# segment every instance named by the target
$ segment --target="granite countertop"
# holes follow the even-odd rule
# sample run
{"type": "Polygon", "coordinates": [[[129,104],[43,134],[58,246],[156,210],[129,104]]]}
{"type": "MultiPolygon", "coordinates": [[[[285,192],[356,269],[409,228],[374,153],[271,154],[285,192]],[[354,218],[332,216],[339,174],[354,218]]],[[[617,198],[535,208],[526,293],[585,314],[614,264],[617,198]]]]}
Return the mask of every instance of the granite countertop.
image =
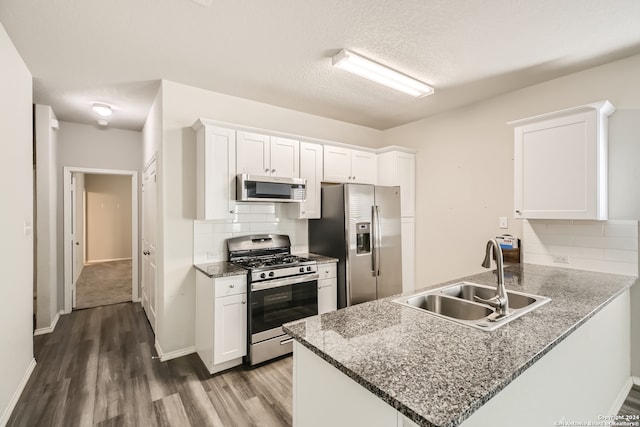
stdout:
{"type": "MultiPolygon", "coordinates": [[[[633,277],[524,264],[505,267],[505,284],[508,289],[550,297],[550,302],[492,332],[477,330],[391,302],[392,297],[305,319],[285,325],[284,329],[289,335],[418,424],[424,426],[457,426],[567,336],[637,280],[633,277]]],[[[432,288],[464,280],[489,285],[496,285],[495,271],[487,272],[437,285],[432,288]]]]}
{"type": "Polygon", "coordinates": [[[301,254],[296,254],[302,257],[308,258],[315,261],[319,264],[333,263],[337,263],[339,260],[336,258],[326,256],[312,253],[306,253],[301,254]]]}
{"type": "Polygon", "coordinates": [[[217,262],[198,264],[194,264],[195,268],[199,270],[208,276],[214,278],[247,274],[247,270],[237,266],[229,262],[221,261],[222,262],[217,262]]]}

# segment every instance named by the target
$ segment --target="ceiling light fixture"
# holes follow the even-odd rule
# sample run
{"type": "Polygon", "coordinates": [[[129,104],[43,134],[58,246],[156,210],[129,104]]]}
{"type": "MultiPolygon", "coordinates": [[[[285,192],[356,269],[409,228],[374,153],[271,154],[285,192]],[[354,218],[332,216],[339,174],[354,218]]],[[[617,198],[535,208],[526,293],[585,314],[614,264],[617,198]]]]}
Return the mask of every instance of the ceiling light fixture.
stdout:
{"type": "Polygon", "coordinates": [[[103,127],[107,127],[108,125],[108,121],[103,119],[98,119],[97,122],[98,126],[103,127]]]}
{"type": "Polygon", "coordinates": [[[420,98],[434,93],[434,88],[424,83],[369,59],[348,50],[344,48],[332,58],[332,65],[357,75],[402,92],[420,98]]]}
{"type": "Polygon", "coordinates": [[[93,111],[97,114],[103,117],[108,117],[112,115],[112,109],[110,105],[99,103],[93,103],[92,106],[93,111]]]}

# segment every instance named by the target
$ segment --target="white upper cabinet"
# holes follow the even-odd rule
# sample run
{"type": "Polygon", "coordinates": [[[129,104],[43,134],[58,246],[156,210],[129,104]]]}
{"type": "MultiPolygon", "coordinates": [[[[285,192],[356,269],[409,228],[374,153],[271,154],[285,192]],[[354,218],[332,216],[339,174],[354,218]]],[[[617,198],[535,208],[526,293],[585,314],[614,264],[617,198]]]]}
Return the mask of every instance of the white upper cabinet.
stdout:
{"type": "Polygon", "coordinates": [[[331,182],[355,183],[376,184],[376,154],[374,153],[342,147],[325,145],[324,148],[324,181],[331,182]]]}
{"type": "Polygon", "coordinates": [[[289,203],[290,217],[298,219],[316,219],[321,217],[321,210],[320,206],[321,194],[321,183],[323,176],[323,146],[319,144],[304,142],[300,142],[300,178],[306,178],[306,201],[302,203],[289,203]]]}
{"type": "Polygon", "coordinates": [[[236,188],[235,172],[236,156],[236,131],[206,124],[199,119],[192,127],[196,132],[196,162],[197,178],[196,182],[197,202],[197,219],[206,220],[232,219],[234,215],[236,188]]]}
{"type": "Polygon", "coordinates": [[[296,140],[259,134],[250,132],[237,131],[237,148],[236,169],[238,174],[244,174],[268,176],[291,177],[299,177],[299,142],[296,140]]]}
{"type": "Polygon", "coordinates": [[[387,186],[401,186],[401,217],[415,217],[415,154],[398,150],[393,150],[384,152],[378,154],[377,163],[377,184],[387,186]]]}
{"type": "Polygon", "coordinates": [[[514,206],[516,218],[547,219],[581,219],[602,220],[607,219],[607,129],[608,117],[616,110],[608,100],[511,122],[509,124],[515,126],[514,155],[514,206]]]}

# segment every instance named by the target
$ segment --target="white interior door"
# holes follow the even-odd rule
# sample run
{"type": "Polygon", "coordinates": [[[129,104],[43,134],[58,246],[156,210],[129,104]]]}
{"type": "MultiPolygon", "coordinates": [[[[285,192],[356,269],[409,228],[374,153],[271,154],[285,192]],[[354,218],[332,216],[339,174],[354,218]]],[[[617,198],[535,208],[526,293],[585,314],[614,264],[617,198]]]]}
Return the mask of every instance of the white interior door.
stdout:
{"type": "Polygon", "coordinates": [[[157,272],[156,263],[156,245],[157,241],[156,224],[157,193],[156,170],[156,163],[155,160],[144,170],[143,183],[143,208],[142,225],[142,248],[143,250],[142,261],[143,268],[142,273],[142,305],[152,328],[155,333],[156,325],[156,277],[157,272]]]}
{"type": "Polygon", "coordinates": [[[72,306],[75,307],[77,298],[76,285],[84,266],[84,215],[84,173],[73,173],[71,176],[71,228],[72,260],[71,264],[72,270],[72,306]]]}

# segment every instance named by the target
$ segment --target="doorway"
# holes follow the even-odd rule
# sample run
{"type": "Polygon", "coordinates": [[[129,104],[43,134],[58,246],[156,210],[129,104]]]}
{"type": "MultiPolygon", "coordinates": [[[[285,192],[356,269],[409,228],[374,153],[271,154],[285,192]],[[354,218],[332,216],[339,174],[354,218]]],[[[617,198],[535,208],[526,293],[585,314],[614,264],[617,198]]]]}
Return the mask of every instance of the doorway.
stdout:
{"type": "Polygon", "coordinates": [[[138,210],[137,171],[128,171],[64,167],[64,194],[65,312],[69,313],[74,309],[86,308],[126,301],[138,301],[138,210]]]}

